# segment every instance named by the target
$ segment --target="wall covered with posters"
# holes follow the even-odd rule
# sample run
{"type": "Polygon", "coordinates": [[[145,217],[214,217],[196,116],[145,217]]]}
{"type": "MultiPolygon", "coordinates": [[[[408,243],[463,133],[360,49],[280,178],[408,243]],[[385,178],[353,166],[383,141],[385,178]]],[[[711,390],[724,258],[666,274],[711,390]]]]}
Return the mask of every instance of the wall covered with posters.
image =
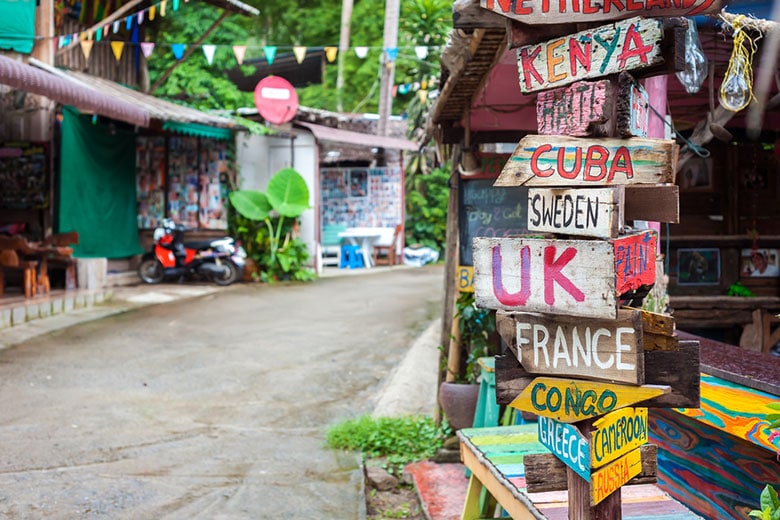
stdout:
{"type": "Polygon", "coordinates": [[[321,226],[336,225],[345,225],[349,227],[383,227],[392,228],[403,221],[403,178],[401,168],[324,168],[320,170],[321,226]]]}
{"type": "Polygon", "coordinates": [[[155,228],[163,217],[169,217],[191,229],[226,229],[228,224],[225,203],[228,188],[222,180],[232,167],[228,159],[230,143],[212,139],[176,136],[141,136],[136,139],[136,171],[138,214],[138,228],[143,229],[155,228]]]}

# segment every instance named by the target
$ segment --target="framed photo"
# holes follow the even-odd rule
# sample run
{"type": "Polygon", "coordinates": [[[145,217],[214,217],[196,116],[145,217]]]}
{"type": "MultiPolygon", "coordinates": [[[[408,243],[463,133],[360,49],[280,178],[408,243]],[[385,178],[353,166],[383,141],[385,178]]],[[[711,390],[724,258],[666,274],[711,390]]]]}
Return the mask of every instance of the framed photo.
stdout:
{"type": "Polygon", "coordinates": [[[757,249],[742,249],[740,261],[740,273],[742,277],[773,277],[775,278],[780,277],[780,250],[774,249],[759,248],[757,249]]]}
{"type": "Polygon", "coordinates": [[[678,285],[720,285],[721,265],[720,250],[716,248],[691,248],[689,249],[678,249],[678,274],[677,281],[678,285]]]}
{"type": "Polygon", "coordinates": [[[714,188],[713,183],[712,158],[704,158],[696,156],[688,161],[679,175],[679,182],[680,188],[684,190],[701,191],[708,191],[714,188]]]}

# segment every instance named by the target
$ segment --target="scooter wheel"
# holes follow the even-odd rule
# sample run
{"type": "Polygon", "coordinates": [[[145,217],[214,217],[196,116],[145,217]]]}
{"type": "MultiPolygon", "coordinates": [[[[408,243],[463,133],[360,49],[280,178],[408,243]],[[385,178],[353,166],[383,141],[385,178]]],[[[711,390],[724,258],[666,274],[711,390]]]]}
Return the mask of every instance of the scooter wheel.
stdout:
{"type": "Polygon", "coordinates": [[[234,263],[228,260],[227,261],[223,261],[222,266],[226,267],[224,274],[220,275],[216,275],[212,277],[213,282],[218,285],[222,286],[226,286],[230,285],[236,281],[238,277],[238,270],[234,263]]]}
{"type": "Polygon", "coordinates": [[[161,263],[156,259],[147,259],[142,262],[138,268],[138,274],[142,281],[148,284],[158,284],[162,282],[164,277],[164,269],[161,263]]]}

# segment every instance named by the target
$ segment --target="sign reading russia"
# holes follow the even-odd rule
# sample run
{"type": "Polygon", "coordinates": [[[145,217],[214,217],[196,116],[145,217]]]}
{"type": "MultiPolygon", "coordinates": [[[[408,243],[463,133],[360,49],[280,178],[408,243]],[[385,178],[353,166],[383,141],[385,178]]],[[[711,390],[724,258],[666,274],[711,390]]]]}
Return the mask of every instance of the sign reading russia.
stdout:
{"type": "Polygon", "coordinates": [[[474,278],[476,305],[485,308],[529,312],[542,312],[600,318],[616,319],[618,296],[655,282],[656,234],[650,230],[605,241],[581,240],[561,240],[511,237],[507,238],[486,238],[478,237],[473,240],[474,278]]]}
{"type": "Polygon", "coordinates": [[[582,79],[601,77],[623,71],[650,67],[664,62],[660,43],[663,39],[662,21],[651,19],[633,18],[627,20],[562,37],[542,43],[520,47],[517,51],[520,88],[523,93],[528,93],[566,85],[582,79]]]}
{"type": "Polygon", "coordinates": [[[528,135],[520,141],[493,186],[499,187],[518,186],[590,186],[595,187],[613,185],[674,183],[679,146],[672,140],[634,138],[628,139],[606,138],[592,138],[584,139],[573,137],[528,135]]]}
{"type": "Polygon", "coordinates": [[[550,24],[588,22],[624,19],[635,16],[661,17],[692,16],[721,11],[722,0],[551,0],[480,0],[480,6],[499,14],[529,24],[550,24]]]}

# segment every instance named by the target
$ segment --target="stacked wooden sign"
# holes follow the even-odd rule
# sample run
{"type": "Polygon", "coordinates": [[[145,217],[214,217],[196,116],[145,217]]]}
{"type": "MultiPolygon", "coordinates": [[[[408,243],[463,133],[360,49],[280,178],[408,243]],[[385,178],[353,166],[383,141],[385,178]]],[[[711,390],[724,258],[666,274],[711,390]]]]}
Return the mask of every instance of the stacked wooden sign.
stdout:
{"type": "MultiPolygon", "coordinates": [[[[678,222],[678,192],[674,182],[678,149],[672,140],[646,138],[649,115],[647,93],[627,71],[659,70],[659,65],[676,59],[668,57],[668,24],[656,19],[633,18],[518,48],[519,85],[523,93],[537,92],[538,134],[522,138],[494,185],[506,187],[528,186],[528,229],[539,236],[473,239],[475,300],[479,306],[498,310],[499,329],[522,366],[512,368],[512,376],[502,375],[505,363],[496,361],[497,394],[507,393],[501,382],[512,378],[513,407],[539,416],[539,440],[568,468],[569,518],[620,518],[620,487],[636,477],[653,472],[655,451],[644,446],[648,439],[648,406],[699,406],[698,344],[677,342],[671,318],[621,306],[621,302],[640,299],[655,282],[657,234],[649,229],[632,231],[625,224],[628,219],[678,222]]],[[[564,2],[482,0],[482,7],[512,8],[513,13],[501,13],[514,18],[563,6],[564,2]]],[[[526,459],[528,491],[555,489],[556,473],[542,455],[538,472],[531,456],[526,459]]],[[[594,12],[585,19],[594,20],[610,1],[597,5],[584,0],[579,17],[592,5],[594,12]]]]}

